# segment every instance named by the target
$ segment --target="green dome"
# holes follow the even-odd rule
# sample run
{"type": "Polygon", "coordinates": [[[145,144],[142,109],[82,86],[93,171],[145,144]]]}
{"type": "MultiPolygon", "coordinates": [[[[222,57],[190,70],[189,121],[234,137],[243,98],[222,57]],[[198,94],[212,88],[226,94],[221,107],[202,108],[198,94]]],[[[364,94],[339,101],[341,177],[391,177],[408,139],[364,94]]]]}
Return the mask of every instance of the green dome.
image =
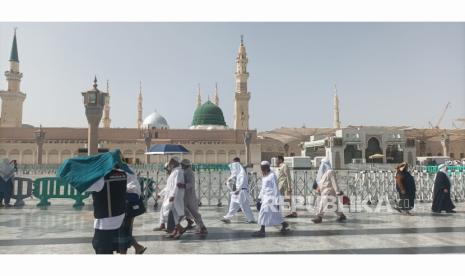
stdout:
{"type": "Polygon", "coordinates": [[[207,101],[196,109],[194,113],[194,116],[192,122],[192,126],[203,125],[217,125],[226,126],[222,110],[216,105],[211,102],[212,101],[207,101]]]}

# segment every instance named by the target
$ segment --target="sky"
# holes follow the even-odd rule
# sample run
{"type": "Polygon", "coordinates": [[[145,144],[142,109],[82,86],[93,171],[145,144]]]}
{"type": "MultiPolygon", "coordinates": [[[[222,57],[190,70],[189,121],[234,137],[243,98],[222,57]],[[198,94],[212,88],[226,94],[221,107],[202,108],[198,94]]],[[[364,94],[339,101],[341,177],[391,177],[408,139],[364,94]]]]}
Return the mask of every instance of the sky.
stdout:
{"type": "MultiPolygon", "coordinates": [[[[227,125],[233,127],[235,57],[243,33],[249,61],[250,127],[262,131],[283,127],[332,127],[333,90],[336,83],[340,102],[340,118],[343,125],[372,125],[428,127],[428,121],[436,123],[448,101],[452,103],[440,127],[452,128],[453,119],[465,117],[465,23],[208,23],[0,23],[0,70],[8,70],[13,31],[16,26],[21,73],[25,74],[21,83],[22,91],[28,94],[23,109],[23,123],[53,127],[87,127],[81,93],[91,88],[94,76],[98,79],[99,88],[105,90],[107,79],[110,85],[112,127],[136,127],[138,84],[142,82],[144,117],[155,110],[166,118],[171,128],[186,128],[190,126],[196,102],[197,88],[200,83],[203,100],[213,96],[215,83],[218,83],[220,103],[227,125]]],[[[0,89],[6,89],[7,83],[4,77],[0,77],[0,89]]]]}

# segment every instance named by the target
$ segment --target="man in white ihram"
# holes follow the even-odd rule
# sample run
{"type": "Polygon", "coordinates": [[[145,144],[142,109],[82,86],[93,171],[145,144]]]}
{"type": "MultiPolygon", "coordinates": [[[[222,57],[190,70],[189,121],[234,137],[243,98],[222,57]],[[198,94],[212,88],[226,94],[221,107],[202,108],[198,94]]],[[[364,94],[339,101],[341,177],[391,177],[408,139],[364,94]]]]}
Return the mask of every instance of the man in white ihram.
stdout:
{"type": "Polygon", "coordinates": [[[168,166],[171,172],[167,180],[166,189],[166,193],[163,204],[163,209],[165,212],[164,216],[167,217],[171,211],[174,218],[175,228],[170,236],[178,240],[185,231],[185,230],[180,224],[184,216],[184,205],[185,183],[183,171],[180,165],[180,161],[177,157],[173,157],[169,162],[168,166]]]}
{"type": "Polygon", "coordinates": [[[236,157],[233,161],[229,166],[231,171],[231,175],[228,179],[227,183],[233,183],[231,190],[231,197],[229,210],[227,214],[220,220],[226,223],[230,223],[232,217],[236,214],[239,209],[241,209],[246,217],[248,223],[255,223],[255,219],[250,207],[249,199],[248,184],[248,178],[247,173],[240,163],[240,159],[236,157]]]}

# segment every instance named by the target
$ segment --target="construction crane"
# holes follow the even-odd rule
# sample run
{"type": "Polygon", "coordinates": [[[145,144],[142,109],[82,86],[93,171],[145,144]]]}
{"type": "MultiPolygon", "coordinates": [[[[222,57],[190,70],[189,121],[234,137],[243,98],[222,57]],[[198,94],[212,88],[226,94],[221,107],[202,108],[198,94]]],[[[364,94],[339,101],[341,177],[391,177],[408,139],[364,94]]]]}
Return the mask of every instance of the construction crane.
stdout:
{"type": "Polygon", "coordinates": [[[440,128],[440,124],[441,124],[447,111],[451,106],[451,104],[452,103],[448,102],[440,116],[436,124],[434,126],[429,120],[429,124],[432,129],[438,129],[440,128]]]}

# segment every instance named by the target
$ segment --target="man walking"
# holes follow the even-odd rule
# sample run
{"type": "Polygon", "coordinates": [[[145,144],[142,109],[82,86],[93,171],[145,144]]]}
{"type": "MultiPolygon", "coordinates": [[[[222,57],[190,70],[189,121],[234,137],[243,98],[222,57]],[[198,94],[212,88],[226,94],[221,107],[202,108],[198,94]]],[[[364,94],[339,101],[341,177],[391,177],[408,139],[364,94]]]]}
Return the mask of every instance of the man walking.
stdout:
{"type": "Polygon", "coordinates": [[[181,162],[181,166],[183,170],[185,183],[186,186],[184,198],[185,214],[189,213],[192,217],[195,222],[199,227],[198,234],[206,234],[208,233],[207,229],[204,224],[200,214],[198,210],[198,200],[195,193],[195,176],[191,166],[191,162],[187,159],[183,159],[181,162]]]}
{"type": "Polygon", "coordinates": [[[284,156],[277,156],[278,172],[278,179],[280,194],[285,197],[285,201],[289,201],[290,212],[291,213],[284,217],[289,218],[297,218],[296,206],[295,205],[292,187],[292,181],[289,167],[284,162],[284,156]]]}
{"type": "Polygon", "coordinates": [[[179,160],[177,157],[173,157],[169,162],[168,166],[171,172],[167,180],[166,189],[166,195],[164,200],[163,205],[164,210],[169,210],[172,214],[174,219],[175,227],[174,231],[172,232],[170,236],[176,239],[179,239],[185,230],[180,224],[184,216],[184,206],[185,184],[183,170],[181,169],[179,160]]]}
{"type": "Polygon", "coordinates": [[[337,183],[335,173],[332,169],[330,161],[324,158],[321,163],[319,170],[317,174],[316,181],[318,185],[317,189],[320,193],[320,201],[316,216],[312,221],[317,224],[322,222],[324,213],[329,206],[333,207],[334,210],[337,216],[337,221],[342,222],[346,220],[346,216],[339,210],[339,206],[337,196],[341,196],[343,193],[341,192],[337,183]]]}
{"type": "Polygon", "coordinates": [[[232,217],[236,214],[239,209],[241,209],[246,217],[248,223],[254,223],[255,219],[250,208],[248,186],[248,178],[247,173],[240,163],[240,160],[237,156],[229,166],[232,175],[228,178],[227,183],[231,183],[231,197],[229,210],[227,214],[220,220],[226,223],[230,223],[232,217]]]}

